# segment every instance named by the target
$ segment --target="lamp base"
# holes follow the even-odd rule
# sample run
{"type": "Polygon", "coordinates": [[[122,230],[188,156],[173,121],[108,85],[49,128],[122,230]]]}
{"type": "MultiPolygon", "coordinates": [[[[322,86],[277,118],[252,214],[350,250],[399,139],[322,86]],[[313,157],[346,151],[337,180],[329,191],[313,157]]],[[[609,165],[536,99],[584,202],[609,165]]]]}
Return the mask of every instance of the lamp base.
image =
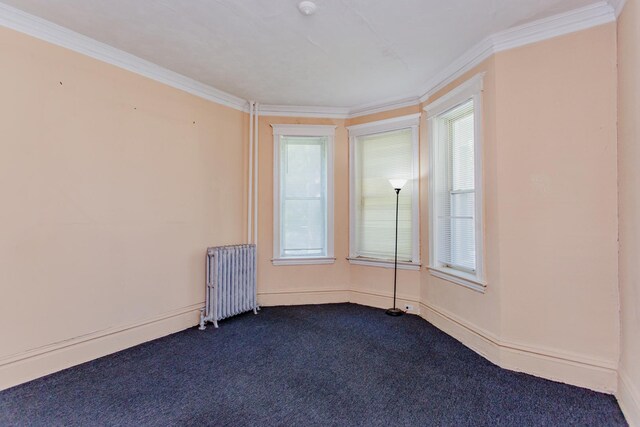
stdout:
{"type": "Polygon", "coordinates": [[[400,316],[405,313],[404,312],[398,308],[389,308],[391,309],[387,309],[385,313],[388,315],[393,316],[400,316]]]}

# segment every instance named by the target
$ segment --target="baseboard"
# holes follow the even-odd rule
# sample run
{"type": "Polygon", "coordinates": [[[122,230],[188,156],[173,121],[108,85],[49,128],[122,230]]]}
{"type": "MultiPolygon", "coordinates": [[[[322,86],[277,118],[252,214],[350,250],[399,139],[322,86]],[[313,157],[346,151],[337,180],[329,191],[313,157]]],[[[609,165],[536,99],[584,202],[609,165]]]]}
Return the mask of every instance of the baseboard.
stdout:
{"type": "Polygon", "coordinates": [[[634,385],[629,378],[624,369],[620,369],[618,377],[618,389],[616,395],[619,405],[630,427],[640,427],[640,392],[634,385]]]}
{"type": "Polygon", "coordinates": [[[61,370],[152,340],[183,330],[198,324],[199,318],[199,311],[204,305],[200,303],[179,309],[133,324],[111,328],[68,340],[9,356],[0,359],[0,390],[6,389],[61,370]]]}
{"type": "Polygon", "coordinates": [[[341,289],[318,290],[280,290],[274,291],[258,292],[258,302],[260,306],[302,305],[311,304],[319,304],[340,303],[349,302],[349,291],[341,289]]]}
{"type": "Polygon", "coordinates": [[[617,386],[617,370],[613,362],[588,358],[576,355],[504,341],[489,332],[467,322],[440,308],[421,303],[421,316],[435,326],[500,367],[514,371],[522,372],[543,378],[578,386],[606,393],[615,393],[617,386]]]}
{"type": "MultiPolygon", "coordinates": [[[[308,290],[282,290],[262,292],[258,292],[258,303],[263,306],[322,304],[339,303],[350,302],[367,306],[379,308],[388,308],[392,306],[393,298],[391,294],[385,294],[372,292],[340,289],[318,290],[320,289],[312,289],[308,290]]],[[[399,295],[396,300],[396,305],[402,309],[406,303],[412,305],[413,309],[409,311],[412,314],[419,314],[419,302],[412,298],[403,295],[399,295]]]]}
{"type": "MultiPolygon", "coordinates": [[[[401,296],[396,300],[399,307],[410,304],[415,307],[412,313],[420,315],[435,326],[497,365],[507,369],[524,372],[545,378],[608,393],[617,392],[617,397],[630,425],[640,427],[640,396],[628,379],[621,372],[619,380],[615,367],[605,361],[594,360],[506,342],[440,308],[418,302],[408,296],[401,296]]],[[[100,357],[192,327],[198,323],[200,303],[133,324],[109,329],[53,344],[0,359],[0,390],[8,388],[100,357]]],[[[386,309],[392,302],[392,295],[362,291],[333,289],[329,290],[287,290],[258,293],[259,303],[264,306],[337,303],[349,302],[386,309]]]]}
{"type": "MultiPolygon", "coordinates": [[[[386,309],[392,307],[393,303],[393,296],[390,294],[385,294],[366,291],[355,290],[351,290],[349,301],[350,302],[367,306],[386,309]]],[[[396,306],[404,310],[405,305],[410,305],[414,308],[408,311],[411,314],[420,315],[420,305],[418,301],[405,295],[398,295],[396,299],[396,306]]]]}
{"type": "Polygon", "coordinates": [[[481,330],[458,320],[453,316],[432,306],[421,303],[420,316],[436,327],[495,364],[500,366],[499,341],[496,337],[487,331],[481,330]]]}

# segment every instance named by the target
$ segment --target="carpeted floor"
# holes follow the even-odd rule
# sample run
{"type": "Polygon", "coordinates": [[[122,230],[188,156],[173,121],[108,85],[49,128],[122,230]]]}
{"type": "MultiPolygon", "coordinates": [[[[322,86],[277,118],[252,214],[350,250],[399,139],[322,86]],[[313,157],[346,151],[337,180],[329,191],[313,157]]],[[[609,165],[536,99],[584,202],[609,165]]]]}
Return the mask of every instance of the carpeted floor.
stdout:
{"type": "Polygon", "coordinates": [[[388,317],[382,310],[350,304],[264,308],[259,315],[247,314],[221,322],[220,330],[209,327],[203,332],[195,328],[157,340],[0,392],[0,425],[133,425],[294,426],[298,425],[367,426],[397,425],[410,426],[611,426],[626,425],[615,399],[611,396],[500,369],[417,316],[388,317]]]}

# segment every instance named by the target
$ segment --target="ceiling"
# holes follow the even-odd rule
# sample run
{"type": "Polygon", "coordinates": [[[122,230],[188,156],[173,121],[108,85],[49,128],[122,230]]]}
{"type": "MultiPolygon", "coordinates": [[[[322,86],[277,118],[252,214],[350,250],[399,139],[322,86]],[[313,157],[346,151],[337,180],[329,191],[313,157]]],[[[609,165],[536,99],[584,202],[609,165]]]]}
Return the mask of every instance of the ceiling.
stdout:
{"type": "Polygon", "coordinates": [[[265,104],[353,107],[389,99],[415,96],[428,80],[485,37],[514,26],[592,4],[592,0],[316,0],[319,9],[314,16],[302,16],[297,9],[298,0],[1,0],[2,2],[152,62],[163,67],[244,99],[254,99],[265,104]]]}

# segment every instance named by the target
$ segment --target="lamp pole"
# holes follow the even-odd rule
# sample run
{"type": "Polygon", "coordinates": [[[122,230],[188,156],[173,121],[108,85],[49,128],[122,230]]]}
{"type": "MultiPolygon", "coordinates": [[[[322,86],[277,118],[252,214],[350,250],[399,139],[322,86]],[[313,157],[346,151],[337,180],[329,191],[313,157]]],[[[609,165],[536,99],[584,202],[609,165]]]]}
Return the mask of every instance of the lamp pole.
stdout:
{"type": "Polygon", "coordinates": [[[393,308],[387,309],[386,314],[393,316],[401,316],[404,312],[396,307],[397,279],[397,265],[398,243],[398,222],[399,200],[399,194],[403,186],[406,182],[406,180],[389,180],[393,187],[396,193],[396,204],[395,227],[395,241],[394,264],[394,277],[393,300],[393,308]]]}

